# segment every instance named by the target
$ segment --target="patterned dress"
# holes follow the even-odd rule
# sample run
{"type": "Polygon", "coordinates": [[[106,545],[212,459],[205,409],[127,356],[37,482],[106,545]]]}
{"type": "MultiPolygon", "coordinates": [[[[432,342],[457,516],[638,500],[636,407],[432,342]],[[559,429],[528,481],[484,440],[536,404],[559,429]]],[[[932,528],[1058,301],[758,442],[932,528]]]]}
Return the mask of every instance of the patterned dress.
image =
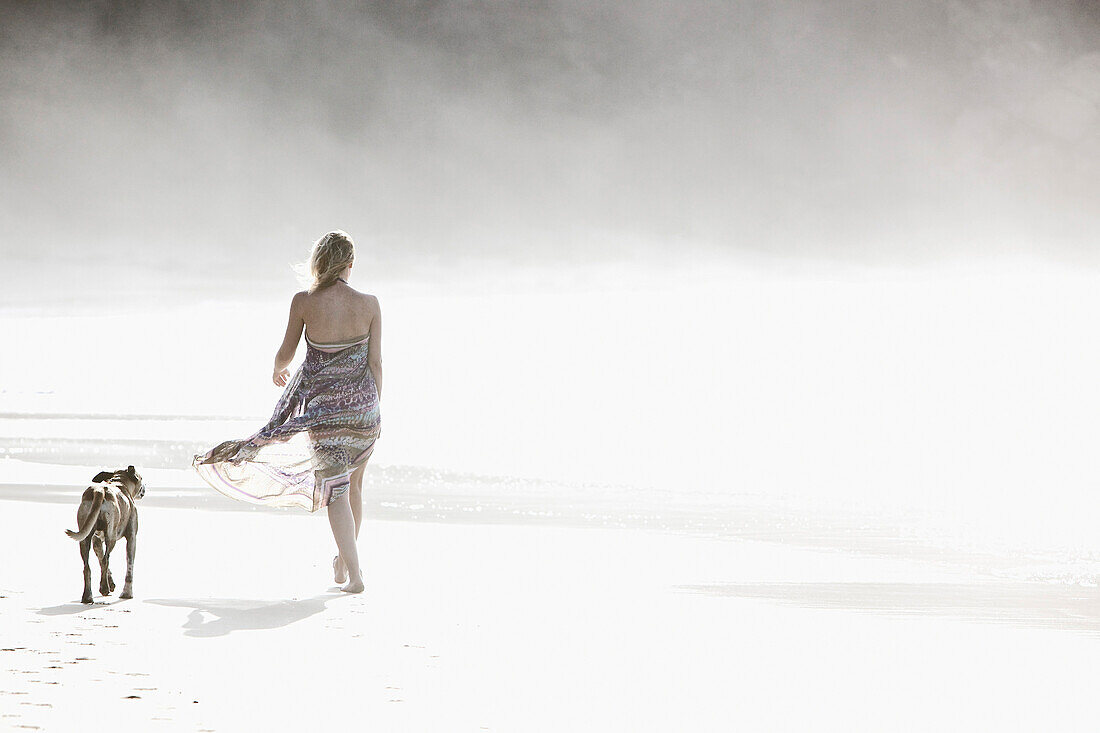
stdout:
{"type": "Polygon", "coordinates": [[[368,335],[344,344],[317,344],[306,337],[306,359],[288,383],[269,422],[261,430],[247,439],[223,442],[205,454],[194,456],[193,467],[210,486],[233,499],[270,506],[294,506],[316,511],[343,495],[349,489],[351,473],[370,458],[381,427],[377,388],[368,363],[368,335]]]}

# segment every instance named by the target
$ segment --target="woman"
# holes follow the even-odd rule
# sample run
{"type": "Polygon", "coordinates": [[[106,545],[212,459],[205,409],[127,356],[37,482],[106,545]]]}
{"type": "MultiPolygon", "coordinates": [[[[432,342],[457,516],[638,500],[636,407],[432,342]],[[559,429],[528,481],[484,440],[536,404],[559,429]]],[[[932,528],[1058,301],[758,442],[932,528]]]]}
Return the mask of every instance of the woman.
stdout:
{"type": "Polygon", "coordinates": [[[272,379],[276,385],[286,387],[271,419],[258,433],[242,441],[229,441],[194,459],[195,469],[212,487],[233,498],[270,506],[300,506],[313,512],[325,506],[338,550],[333,566],[336,583],[348,582],[341,590],[355,594],[365,589],[355,543],[362,520],[362,481],[365,468],[380,432],[379,400],[382,382],[380,309],[377,297],[356,291],[348,285],[354,261],[354,243],[346,233],[333,230],[314,243],[309,262],[313,282],[309,290],[294,295],[284,341],[276,354],[272,379]],[[307,348],[305,361],[292,377],[288,371],[304,329],[307,348]]]}

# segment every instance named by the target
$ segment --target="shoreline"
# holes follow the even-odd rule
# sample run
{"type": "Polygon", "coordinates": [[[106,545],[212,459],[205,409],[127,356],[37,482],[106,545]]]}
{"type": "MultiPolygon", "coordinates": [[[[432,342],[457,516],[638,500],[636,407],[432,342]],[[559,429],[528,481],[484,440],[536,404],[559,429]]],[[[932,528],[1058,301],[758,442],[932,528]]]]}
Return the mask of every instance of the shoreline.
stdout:
{"type": "MultiPolygon", "coordinates": [[[[370,466],[364,480],[364,514],[374,521],[452,525],[640,531],[723,542],[752,541],[861,558],[921,561],[947,570],[981,574],[1004,581],[1092,588],[1100,587],[1100,558],[1088,549],[1070,546],[999,541],[997,537],[968,532],[969,527],[950,528],[920,521],[919,514],[895,514],[842,504],[832,507],[811,506],[790,497],[767,497],[751,494],[690,496],[628,486],[574,484],[474,474],[411,466],[370,466]]],[[[143,469],[149,491],[138,507],[236,514],[253,514],[284,518],[313,515],[299,510],[254,505],[228,498],[209,487],[188,469],[143,469]]],[[[86,465],[34,463],[0,458],[0,499],[75,508],[87,479],[98,470],[86,465]]]]}

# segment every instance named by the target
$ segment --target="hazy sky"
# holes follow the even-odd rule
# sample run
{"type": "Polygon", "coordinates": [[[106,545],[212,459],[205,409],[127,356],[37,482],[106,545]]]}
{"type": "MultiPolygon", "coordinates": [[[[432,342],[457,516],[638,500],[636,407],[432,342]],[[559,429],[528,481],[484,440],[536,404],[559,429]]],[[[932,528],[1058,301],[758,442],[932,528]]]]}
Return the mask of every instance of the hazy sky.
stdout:
{"type": "Polygon", "coordinates": [[[1100,6],[1089,1],[845,0],[442,2],[339,3],[335,2],[100,2],[6,3],[0,21],[0,248],[9,258],[61,254],[77,259],[129,259],[193,270],[224,264],[235,268],[269,253],[280,268],[327,228],[341,227],[377,246],[380,259],[400,264],[428,260],[544,261],[626,257],[637,251],[679,256],[695,242],[733,252],[750,248],[788,255],[912,261],[982,252],[1042,251],[1058,257],[1089,257],[1100,225],[1100,6]]]}

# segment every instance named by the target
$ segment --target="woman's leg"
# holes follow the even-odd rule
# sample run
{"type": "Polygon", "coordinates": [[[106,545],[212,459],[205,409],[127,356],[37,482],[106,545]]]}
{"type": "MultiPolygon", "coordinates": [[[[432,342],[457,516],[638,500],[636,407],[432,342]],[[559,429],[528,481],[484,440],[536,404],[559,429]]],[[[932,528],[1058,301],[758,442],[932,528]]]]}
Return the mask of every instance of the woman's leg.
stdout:
{"type": "Polygon", "coordinates": [[[357,551],[355,533],[355,524],[347,492],[328,505],[328,516],[331,528],[340,554],[350,573],[350,579],[347,585],[341,589],[347,592],[357,593],[364,590],[364,586],[357,551]]]}
{"type": "Polygon", "coordinates": [[[358,537],[362,521],[362,483],[367,463],[364,463],[351,473],[349,496],[350,503],[355,525],[355,536],[358,537]]]}
{"type": "MultiPolygon", "coordinates": [[[[350,479],[349,500],[355,527],[355,536],[357,539],[362,522],[362,483],[367,463],[364,463],[352,472],[350,479]]],[[[344,582],[347,577],[347,569],[341,558],[337,556],[334,566],[336,582],[344,582]]]]}

